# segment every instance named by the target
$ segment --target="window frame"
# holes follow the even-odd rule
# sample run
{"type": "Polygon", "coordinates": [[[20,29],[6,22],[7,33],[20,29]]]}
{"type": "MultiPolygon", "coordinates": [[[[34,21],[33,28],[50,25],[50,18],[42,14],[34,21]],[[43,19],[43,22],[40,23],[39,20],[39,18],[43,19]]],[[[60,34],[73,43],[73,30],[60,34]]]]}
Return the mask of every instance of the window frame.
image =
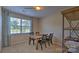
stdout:
{"type": "MultiPolygon", "coordinates": [[[[20,28],[20,33],[11,33],[11,27],[10,29],[10,33],[11,35],[15,35],[20,34],[18,35],[22,34],[28,34],[33,31],[33,22],[31,18],[30,20],[28,19],[31,23],[30,22],[31,26],[30,25],[31,28],[29,33],[25,32],[25,33],[22,32],[22,26],[23,28],[22,24],[22,20],[28,20],[26,19],[15,17],[10,16],[9,19],[9,24],[10,22],[10,18],[13,17],[11,18],[16,18],[20,19],[20,25],[21,23],[20,28]]],[[[9,25],[10,27],[10,24],[9,25]]]]}

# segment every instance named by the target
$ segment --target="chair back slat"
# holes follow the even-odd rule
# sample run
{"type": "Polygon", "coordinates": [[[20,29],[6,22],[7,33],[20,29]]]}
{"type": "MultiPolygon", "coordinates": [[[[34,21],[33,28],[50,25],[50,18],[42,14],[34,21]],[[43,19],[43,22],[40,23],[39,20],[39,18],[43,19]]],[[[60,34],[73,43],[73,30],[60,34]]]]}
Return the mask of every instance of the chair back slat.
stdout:
{"type": "Polygon", "coordinates": [[[47,37],[47,35],[42,35],[42,41],[46,41],[47,37]]]}
{"type": "Polygon", "coordinates": [[[53,33],[50,33],[49,38],[51,41],[53,37],[53,33]]]}

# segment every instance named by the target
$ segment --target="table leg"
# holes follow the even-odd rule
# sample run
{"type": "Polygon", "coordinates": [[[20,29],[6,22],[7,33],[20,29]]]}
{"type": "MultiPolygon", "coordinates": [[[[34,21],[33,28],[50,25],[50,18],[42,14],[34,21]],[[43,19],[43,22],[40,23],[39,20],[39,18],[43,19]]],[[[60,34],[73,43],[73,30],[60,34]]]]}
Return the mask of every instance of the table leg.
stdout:
{"type": "Polygon", "coordinates": [[[38,50],[38,43],[39,45],[38,41],[39,39],[37,37],[36,42],[36,50],[38,50]]]}

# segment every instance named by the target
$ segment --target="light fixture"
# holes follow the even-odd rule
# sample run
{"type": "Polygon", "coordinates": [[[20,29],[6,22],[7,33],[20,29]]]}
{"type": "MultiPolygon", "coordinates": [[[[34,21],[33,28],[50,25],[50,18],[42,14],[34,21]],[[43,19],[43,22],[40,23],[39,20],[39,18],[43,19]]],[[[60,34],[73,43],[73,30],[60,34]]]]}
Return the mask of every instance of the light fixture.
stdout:
{"type": "Polygon", "coordinates": [[[34,9],[38,11],[43,10],[43,6],[34,6],[34,9]]]}
{"type": "Polygon", "coordinates": [[[33,9],[31,10],[41,11],[46,8],[43,7],[45,6],[33,6],[31,7],[26,8],[26,6],[23,10],[23,12],[26,12],[27,9],[33,9]]]}

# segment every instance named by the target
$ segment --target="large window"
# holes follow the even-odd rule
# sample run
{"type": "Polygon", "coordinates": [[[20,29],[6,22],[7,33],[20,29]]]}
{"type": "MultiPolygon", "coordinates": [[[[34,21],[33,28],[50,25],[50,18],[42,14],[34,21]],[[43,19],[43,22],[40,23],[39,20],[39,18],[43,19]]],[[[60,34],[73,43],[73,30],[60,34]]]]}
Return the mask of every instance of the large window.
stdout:
{"type": "Polygon", "coordinates": [[[25,33],[30,33],[32,30],[32,21],[30,20],[22,19],[18,18],[10,17],[10,33],[12,34],[25,33]]]}
{"type": "Polygon", "coordinates": [[[22,22],[22,33],[29,33],[31,30],[32,26],[31,21],[23,19],[22,22]]]}

